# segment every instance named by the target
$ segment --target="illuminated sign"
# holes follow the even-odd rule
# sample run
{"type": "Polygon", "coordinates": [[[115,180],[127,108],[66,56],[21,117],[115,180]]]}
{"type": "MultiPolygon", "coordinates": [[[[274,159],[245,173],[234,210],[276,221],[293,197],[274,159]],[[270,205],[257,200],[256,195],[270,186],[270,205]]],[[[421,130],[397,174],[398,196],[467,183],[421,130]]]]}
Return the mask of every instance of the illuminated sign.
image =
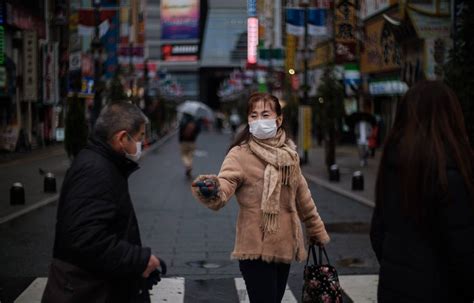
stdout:
{"type": "Polygon", "coordinates": [[[162,0],[160,4],[161,21],[161,40],[176,40],[199,39],[199,26],[200,4],[200,0],[162,0]]]}
{"type": "Polygon", "coordinates": [[[247,21],[247,40],[248,44],[247,49],[247,62],[250,64],[256,64],[257,60],[257,56],[258,34],[258,18],[254,17],[249,17],[247,21]]]}
{"type": "Polygon", "coordinates": [[[162,61],[198,61],[198,56],[199,48],[197,44],[170,45],[169,44],[161,46],[162,61]]]}

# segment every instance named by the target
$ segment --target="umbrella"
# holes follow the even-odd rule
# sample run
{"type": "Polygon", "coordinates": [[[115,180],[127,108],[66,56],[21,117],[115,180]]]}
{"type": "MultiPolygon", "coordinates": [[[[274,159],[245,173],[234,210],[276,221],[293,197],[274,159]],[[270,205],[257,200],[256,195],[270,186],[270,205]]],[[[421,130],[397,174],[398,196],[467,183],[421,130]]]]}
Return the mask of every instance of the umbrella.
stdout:
{"type": "Polygon", "coordinates": [[[371,114],[363,112],[355,112],[345,118],[345,121],[348,126],[352,128],[354,127],[357,122],[361,121],[365,121],[371,124],[371,125],[375,125],[376,123],[376,118],[371,114]]]}
{"type": "Polygon", "coordinates": [[[205,118],[211,121],[215,120],[214,119],[214,114],[211,108],[205,104],[201,102],[197,101],[192,101],[188,100],[183,103],[177,107],[177,111],[182,114],[186,113],[187,114],[194,116],[196,118],[205,118]]]}

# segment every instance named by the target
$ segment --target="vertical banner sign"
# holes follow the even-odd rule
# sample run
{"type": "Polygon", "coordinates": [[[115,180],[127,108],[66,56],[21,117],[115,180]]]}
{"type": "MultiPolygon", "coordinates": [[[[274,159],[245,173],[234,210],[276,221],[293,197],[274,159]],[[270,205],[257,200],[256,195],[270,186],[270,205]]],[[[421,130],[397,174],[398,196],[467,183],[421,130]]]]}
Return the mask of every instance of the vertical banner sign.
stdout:
{"type": "Polygon", "coordinates": [[[248,17],[256,17],[257,15],[257,1],[255,0],[247,0],[247,13],[248,17]]]}
{"type": "Polygon", "coordinates": [[[23,31],[23,49],[24,59],[23,73],[24,77],[23,84],[23,100],[36,101],[38,98],[38,89],[37,85],[38,81],[37,72],[37,36],[36,31],[31,30],[23,31]]]}
{"type": "Polygon", "coordinates": [[[304,9],[298,8],[286,8],[286,30],[287,34],[295,35],[296,36],[304,36],[305,27],[304,20],[304,9]]]}
{"type": "Polygon", "coordinates": [[[312,36],[319,37],[327,36],[329,34],[328,31],[328,21],[327,14],[328,10],[327,9],[317,8],[310,8],[308,11],[308,34],[312,36]]]}
{"type": "Polygon", "coordinates": [[[356,0],[336,0],[334,9],[335,9],[334,19],[335,29],[334,27],[335,41],[335,59],[336,63],[342,63],[355,61],[356,57],[356,42],[357,42],[355,34],[356,24],[356,0]]]}
{"type": "Polygon", "coordinates": [[[161,40],[180,40],[199,39],[199,28],[200,0],[162,0],[160,4],[161,20],[161,40]]]}
{"type": "Polygon", "coordinates": [[[256,17],[249,17],[247,21],[247,41],[248,45],[247,54],[247,62],[250,64],[256,64],[257,60],[257,56],[258,36],[258,18],[256,17]]]}
{"type": "Polygon", "coordinates": [[[50,44],[48,44],[43,47],[44,51],[43,62],[43,100],[44,104],[49,104],[47,105],[55,104],[56,100],[57,73],[57,69],[56,65],[57,59],[57,48],[50,44]]]}

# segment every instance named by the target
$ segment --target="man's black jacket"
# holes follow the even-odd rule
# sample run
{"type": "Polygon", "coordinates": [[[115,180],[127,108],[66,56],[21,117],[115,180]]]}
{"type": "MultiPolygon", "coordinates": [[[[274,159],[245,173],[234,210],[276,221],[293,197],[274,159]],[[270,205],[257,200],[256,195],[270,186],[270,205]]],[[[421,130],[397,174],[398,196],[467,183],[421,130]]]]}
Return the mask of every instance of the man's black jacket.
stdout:
{"type": "Polygon", "coordinates": [[[107,144],[97,139],[91,139],[87,147],[78,154],[67,173],[62,188],[58,206],[55,241],[54,246],[54,258],[68,262],[107,280],[112,287],[110,291],[114,294],[114,302],[130,302],[132,297],[137,293],[141,282],[141,275],[147,265],[151,252],[150,248],[142,248],[138,224],[128,189],[128,178],[131,173],[138,169],[138,165],[115,151],[107,144]]]}

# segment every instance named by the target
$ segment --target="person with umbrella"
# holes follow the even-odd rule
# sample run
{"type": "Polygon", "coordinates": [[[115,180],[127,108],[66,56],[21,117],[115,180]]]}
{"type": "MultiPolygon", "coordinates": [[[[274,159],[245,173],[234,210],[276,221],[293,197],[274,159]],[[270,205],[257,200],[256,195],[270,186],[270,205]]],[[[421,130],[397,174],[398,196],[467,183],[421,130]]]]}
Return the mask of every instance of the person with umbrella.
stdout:
{"type": "Polygon", "coordinates": [[[195,148],[195,142],[199,134],[201,129],[200,125],[200,121],[190,114],[184,113],[181,119],[179,126],[179,138],[181,158],[185,168],[185,175],[189,178],[191,177],[193,161],[194,154],[195,148]]]}

